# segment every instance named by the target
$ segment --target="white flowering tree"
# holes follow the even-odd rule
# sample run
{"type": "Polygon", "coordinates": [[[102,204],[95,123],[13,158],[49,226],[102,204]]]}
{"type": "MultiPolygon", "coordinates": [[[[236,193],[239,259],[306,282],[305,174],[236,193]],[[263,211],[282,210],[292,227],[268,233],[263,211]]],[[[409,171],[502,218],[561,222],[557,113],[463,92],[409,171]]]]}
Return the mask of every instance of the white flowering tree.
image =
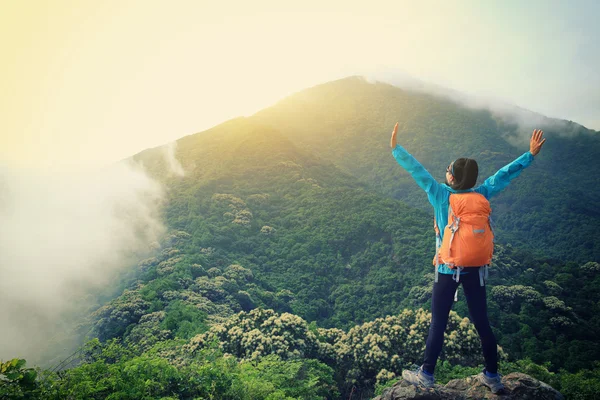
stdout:
{"type": "MultiPolygon", "coordinates": [[[[401,314],[377,319],[352,328],[347,334],[342,334],[334,345],[340,366],[348,372],[348,379],[353,383],[368,382],[374,380],[380,373],[385,375],[385,379],[390,379],[399,374],[403,369],[414,363],[419,363],[423,357],[425,344],[432,314],[419,308],[418,310],[404,310],[401,314]]],[[[474,327],[467,318],[460,318],[457,313],[451,311],[445,336],[445,343],[441,358],[457,364],[472,365],[481,361],[480,341],[474,327]]]]}
{"type": "Polygon", "coordinates": [[[207,332],[192,339],[187,349],[193,353],[209,343],[216,341],[221,350],[242,359],[256,359],[269,354],[275,354],[283,359],[298,358],[318,358],[318,342],[315,334],[309,331],[307,322],[295,315],[287,313],[279,315],[272,310],[257,309],[247,312],[240,312],[222,324],[216,324],[207,332]]]}
{"type": "MultiPolygon", "coordinates": [[[[283,359],[304,358],[315,358],[333,367],[346,385],[369,385],[374,383],[378,376],[382,379],[389,379],[399,375],[403,369],[422,360],[432,313],[422,310],[405,310],[398,315],[381,318],[351,328],[347,333],[337,328],[327,329],[321,328],[311,329],[302,318],[288,313],[278,314],[271,310],[255,309],[249,312],[241,312],[221,324],[214,325],[208,332],[194,337],[186,347],[187,352],[193,354],[213,342],[224,352],[242,359],[259,359],[270,354],[276,354],[283,359]]],[[[445,345],[441,358],[457,364],[476,365],[482,361],[480,341],[474,327],[467,318],[460,318],[456,312],[451,312],[445,337],[445,345]]]]}

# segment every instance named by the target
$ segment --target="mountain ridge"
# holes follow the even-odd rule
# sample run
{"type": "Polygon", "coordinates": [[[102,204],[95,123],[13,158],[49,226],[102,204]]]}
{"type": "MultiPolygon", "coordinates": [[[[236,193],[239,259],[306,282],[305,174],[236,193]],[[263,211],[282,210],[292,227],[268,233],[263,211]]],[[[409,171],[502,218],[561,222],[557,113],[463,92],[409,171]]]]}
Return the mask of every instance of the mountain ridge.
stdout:
{"type": "MultiPolygon", "coordinates": [[[[286,97],[277,103],[249,117],[236,118],[205,131],[178,139],[175,155],[187,169],[196,169],[195,180],[236,168],[236,157],[253,157],[240,146],[237,151],[224,143],[236,136],[242,141],[271,132],[273,144],[262,140],[264,149],[254,146],[253,153],[265,152],[263,160],[255,156],[255,162],[259,163],[280,155],[280,160],[300,157],[289,152],[300,151],[306,162],[312,157],[311,163],[332,164],[362,184],[387,196],[398,199],[431,215],[432,211],[412,179],[393,159],[388,145],[391,128],[397,120],[401,122],[398,141],[426,167],[437,180],[443,181],[445,167],[454,159],[465,156],[476,159],[480,167],[480,181],[528,150],[526,134],[517,122],[504,119],[485,109],[476,110],[463,107],[450,99],[438,98],[430,94],[402,89],[386,83],[369,83],[362,77],[354,76],[314,86],[286,97]]],[[[565,131],[558,130],[552,119],[544,117],[548,127],[541,126],[548,140],[535,162],[499,196],[491,200],[501,242],[525,247],[539,256],[584,262],[600,258],[600,201],[590,191],[596,185],[594,176],[600,175],[600,168],[595,161],[596,154],[600,154],[600,136],[574,123],[564,122],[565,131]]],[[[134,160],[150,163],[150,154],[159,155],[160,147],[133,155],[134,160]]],[[[159,174],[167,164],[158,157],[148,169],[152,174],[159,174]]]]}

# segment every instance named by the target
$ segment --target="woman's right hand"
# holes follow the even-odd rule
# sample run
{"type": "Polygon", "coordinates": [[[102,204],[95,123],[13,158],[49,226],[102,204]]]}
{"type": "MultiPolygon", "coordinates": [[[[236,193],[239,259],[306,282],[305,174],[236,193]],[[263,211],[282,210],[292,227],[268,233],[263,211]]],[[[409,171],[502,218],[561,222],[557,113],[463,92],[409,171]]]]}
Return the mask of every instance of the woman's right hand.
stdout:
{"type": "Polygon", "coordinates": [[[396,147],[397,143],[397,139],[396,139],[398,127],[398,122],[397,122],[394,127],[391,138],[390,145],[393,150],[396,147]]]}
{"type": "Polygon", "coordinates": [[[536,156],[540,151],[543,145],[546,140],[545,138],[542,139],[543,134],[542,130],[536,129],[538,130],[534,130],[532,136],[530,140],[530,151],[533,156],[536,156]]]}

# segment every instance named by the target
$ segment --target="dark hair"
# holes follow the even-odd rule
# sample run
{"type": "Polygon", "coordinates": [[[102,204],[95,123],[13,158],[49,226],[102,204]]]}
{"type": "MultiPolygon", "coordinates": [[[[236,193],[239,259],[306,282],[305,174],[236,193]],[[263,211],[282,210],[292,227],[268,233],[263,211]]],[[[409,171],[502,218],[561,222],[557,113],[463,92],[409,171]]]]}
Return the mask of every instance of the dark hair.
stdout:
{"type": "Polygon", "coordinates": [[[454,178],[453,184],[451,185],[453,189],[458,190],[466,190],[470,189],[474,187],[476,183],[478,175],[478,165],[476,161],[472,159],[466,158],[458,158],[452,165],[452,174],[454,178]]]}

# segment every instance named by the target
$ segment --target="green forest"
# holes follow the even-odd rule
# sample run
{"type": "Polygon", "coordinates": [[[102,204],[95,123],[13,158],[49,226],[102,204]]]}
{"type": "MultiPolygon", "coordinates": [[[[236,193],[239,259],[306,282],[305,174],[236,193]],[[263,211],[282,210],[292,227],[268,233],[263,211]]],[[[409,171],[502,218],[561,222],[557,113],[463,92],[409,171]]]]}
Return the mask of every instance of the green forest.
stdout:
{"type": "MultiPolygon", "coordinates": [[[[401,378],[401,371],[421,362],[429,327],[435,238],[432,226],[433,213],[424,193],[392,157],[388,138],[396,120],[402,125],[397,140],[440,181],[449,162],[460,156],[476,158],[480,166],[480,182],[529,149],[519,141],[523,128],[486,110],[469,109],[444,99],[352,77],[301,91],[250,117],[234,119],[209,130],[179,139],[176,156],[186,172],[183,177],[171,175],[160,148],[144,150],[127,161],[144,165],[148,174],[165,186],[168,197],[161,215],[169,231],[151,256],[124,272],[112,288],[97,294],[99,305],[79,322],[76,334],[82,345],[72,355],[48,356],[46,366],[32,366],[22,359],[2,360],[0,367],[0,399],[348,399],[370,399],[401,378]]],[[[600,388],[600,202],[595,184],[600,168],[594,157],[600,153],[599,134],[571,122],[547,119],[540,127],[548,138],[542,153],[507,189],[491,202],[498,235],[487,291],[490,321],[500,347],[500,373],[523,372],[547,383],[571,399],[594,399],[600,388]]],[[[436,378],[438,384],[481,372],[483,361],[478,335],[470,321],[464,297],[460,291],[448,324],[436,378]]]]}

